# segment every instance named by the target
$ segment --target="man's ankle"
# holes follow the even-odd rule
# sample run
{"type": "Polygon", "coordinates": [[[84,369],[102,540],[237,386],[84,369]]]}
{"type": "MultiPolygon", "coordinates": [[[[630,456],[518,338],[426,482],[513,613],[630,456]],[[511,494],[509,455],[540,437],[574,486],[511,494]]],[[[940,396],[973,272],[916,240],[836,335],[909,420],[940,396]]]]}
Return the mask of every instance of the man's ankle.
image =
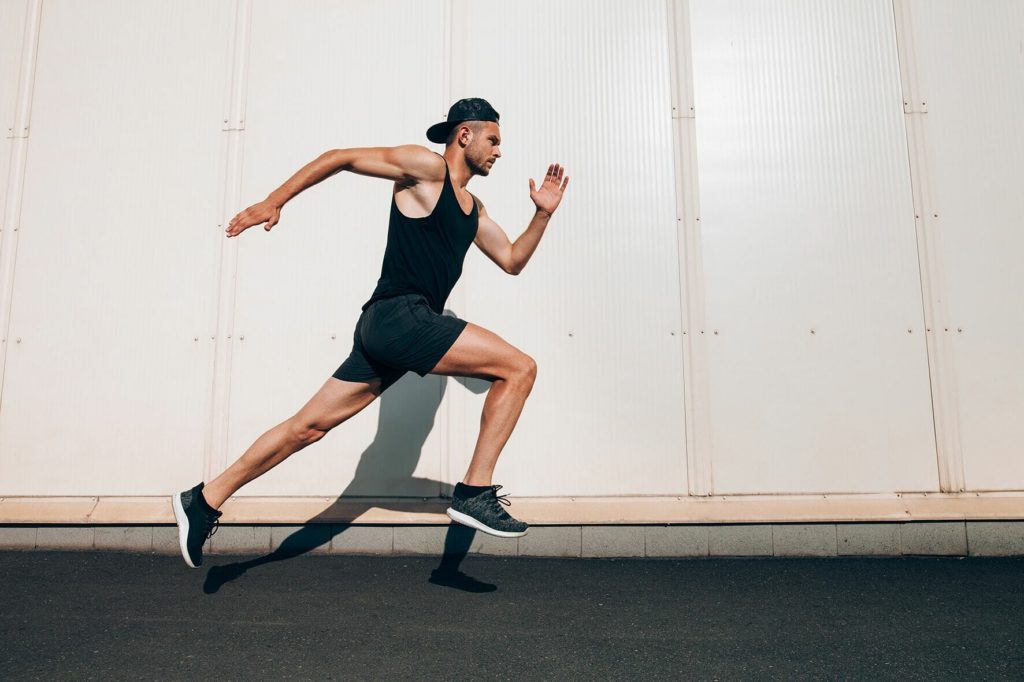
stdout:
{"type": "Polygon", "coordinates": [[[473,497],[490,489],[490,485],[475,486],[460,482],[455,487],[455,488],[452,494],[461,498],[473,497]]]}

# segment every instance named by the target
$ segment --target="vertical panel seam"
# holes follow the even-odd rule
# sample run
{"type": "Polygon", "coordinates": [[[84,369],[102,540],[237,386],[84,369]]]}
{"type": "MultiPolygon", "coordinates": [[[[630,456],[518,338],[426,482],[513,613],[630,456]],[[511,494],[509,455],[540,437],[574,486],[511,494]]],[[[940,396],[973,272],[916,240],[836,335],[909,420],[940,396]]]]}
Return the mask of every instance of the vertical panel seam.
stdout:
{"type": "MultiPolygon", "coordinates": [[[[221,243],[216,314],[216,328],[213,335],[214,347],[212,398],[207,442],[204,457],[204,480],[208,481],[215,472],[226,467],[232,350],[230,342],[233,334],[238,249],[236,243],[225,244],[226,237],[217,233],[221,243]]],[[[226,135],[224,184],[220,213],[222,226],[227,223],[228,214],[236,205],[240,197],[244,135],[244,101],[248,76],[247,58],[250,47],[250,31],[252,0],[236,0],[232,39],[227,118],[223,128],[226,135]]]]}
{"type": "Polygon", "coordinates": [[[926,216],[933,211],[928,156],[928,137],[922,117],[927,115],[927,98],[921,95],[913,34],[913,19],[908,0],[893,0],[892,9],[904,114],[904,122],[917,249],[922,306],[925,324],[925,338],[939,486],[941,492],[960,492],[966,488],[960,439],[958,400],[955,389],[955,369],[952,349],[942,330],[948,327],[945,311],[941,256],[938,246],[939,229],[927,233],[925,228],[933,223],[926,216]]]}
{"type": "Polygon", "coordinates": [[[667,0],[672,100],[674,104],[673,124],[676,200],[676,225],[680,311],[683,328],[681,336],[683,369],[684,454],[688,478],[688,491],[690,495],[707,496],[713,492],[712,458],[709,417],[706,346],[699,331],[704,327],[704,289],[700,237],[698,164],[695,137],[695,106],[693,89],[689,0],[667,0]]]}

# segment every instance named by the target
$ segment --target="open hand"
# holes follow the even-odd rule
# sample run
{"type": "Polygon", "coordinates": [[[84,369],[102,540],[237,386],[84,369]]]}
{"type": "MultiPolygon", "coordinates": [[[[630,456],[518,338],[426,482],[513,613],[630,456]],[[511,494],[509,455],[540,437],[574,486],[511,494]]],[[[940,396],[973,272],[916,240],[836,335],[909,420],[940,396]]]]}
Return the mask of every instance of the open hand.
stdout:
{"type": "Polygon", "coordinates": [[[539,189],[536,187],[533,179],[529,179],[530,195],[538,210],[552,214],[558,206],[569,181],[569,177],[565,176],[563,181],[564,168],[557,164],[553,164],[548,167],[547,173],[539,189]]]}
{"type": "Polygon", "coordinates": [[[267,199],[252,206],[237,214],[230,222],[225,230],[229,238],[237,235],[252,226],[266,222],[264,229],[268,232],[280,219],[280,207],[267,199]]]}

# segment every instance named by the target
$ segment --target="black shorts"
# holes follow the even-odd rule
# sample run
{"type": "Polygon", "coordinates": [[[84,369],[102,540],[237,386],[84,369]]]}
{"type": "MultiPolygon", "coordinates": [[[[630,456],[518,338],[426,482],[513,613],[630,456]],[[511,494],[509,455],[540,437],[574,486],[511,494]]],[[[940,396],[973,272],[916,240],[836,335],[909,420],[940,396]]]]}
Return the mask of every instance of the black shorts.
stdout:
{"type": "Polygon", "coordinates": [[[428,374],[448,351],[465,328],[468,322],[456,317],[438,314],[431,309],[425,297],[419,294],[406,294],[376,301],[361,314],[355,328],[351,354],[334,373],[333,377],[344,381],[367,382],[380,379],[382,392],[411,370],[422,376],[428,374]]]}

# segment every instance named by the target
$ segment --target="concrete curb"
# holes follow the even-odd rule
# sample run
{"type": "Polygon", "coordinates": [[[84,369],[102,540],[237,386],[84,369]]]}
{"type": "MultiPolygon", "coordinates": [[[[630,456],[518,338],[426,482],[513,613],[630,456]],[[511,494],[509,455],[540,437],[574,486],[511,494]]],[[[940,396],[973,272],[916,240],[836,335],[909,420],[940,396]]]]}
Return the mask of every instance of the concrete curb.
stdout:
{"type": "MultiPolygon", "coordinates": [[[[410,555],[442,555],[445,551],[494,556],[589,557],[643,557],[802,556],[825,557],[873,556],[1024,556],[1024,521],[898,522],[786,524],[592,525],[533,526],[523,538],[505,540],[477,533],[471,538],[462,526],[297,525],[227,525],[220,527],[207,546],[210,554],[264,554],[285,545],[288,549],[337,554],[410,555]]],[[[105,550],[178,554],[176,526],[92,526],[72,525],[20,526],[0,526],[0,549],[81,550],[105,550]]]]}

